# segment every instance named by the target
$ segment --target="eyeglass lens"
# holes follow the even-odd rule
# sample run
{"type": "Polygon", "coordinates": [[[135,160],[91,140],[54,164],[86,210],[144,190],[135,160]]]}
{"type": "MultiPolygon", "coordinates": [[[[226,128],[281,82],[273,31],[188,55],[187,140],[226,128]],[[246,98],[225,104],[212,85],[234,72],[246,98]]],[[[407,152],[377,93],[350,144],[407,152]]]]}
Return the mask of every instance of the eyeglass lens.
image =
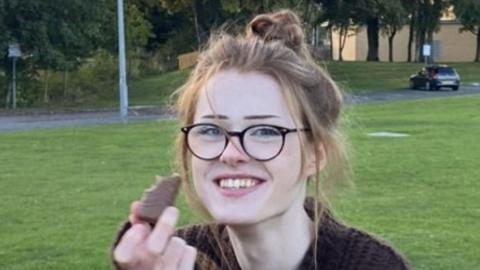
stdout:
{"type": "MultiPolygon", "coordinates": [[[[251,126],[240,133],[243,138],[242,146],[244,151],[253,158],[259,160],[267,160],[273,158],[280,152],[283,145],[284,136],[278,128],[266,125],[251,126]]],[[[197,156],[204,159],[214,159],[221,155],[231,137],[228,133],[218,126],[207,124],[203,124],[192,127],[188,133],[188,142],[190,150],[197,156]]]]}

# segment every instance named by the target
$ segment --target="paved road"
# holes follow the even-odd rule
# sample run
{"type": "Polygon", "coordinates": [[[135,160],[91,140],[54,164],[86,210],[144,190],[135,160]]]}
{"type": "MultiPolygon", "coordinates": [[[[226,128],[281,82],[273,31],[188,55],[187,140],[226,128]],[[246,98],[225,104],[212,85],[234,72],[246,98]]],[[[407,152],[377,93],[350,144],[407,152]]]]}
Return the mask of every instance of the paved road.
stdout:
{"type": "MultiPolygon", "coordinates": [[[[123,122],[116,111],[107,111],[105,112],[62,113],[58,114],[24,115],[25,116],[0,116],[0,132],[48,128],[52,128],[82,126],[119,123],[123,122]]],[[[364,92],[353,95],[349,95],[346,99],[347,103],[352,104],[378,102],[384,102],[398,100],[406,100],[432,98],[480,94],[480,85],[472,85],[463,87],[457,91],[445,90],[436,91],[414,90],[399,90],[384,92],[364,92]]],[[[129,110],[128,122],[149,121],[169,119],[173,119],[175,115],[162,108],[148,107],[137,107],[129,110]]]]}
{"type": "MultiPolygon", "coordinates": [[[[107,124],[121,123],[124,122],[119,115],[118,111],[104,111],[100,112],[85,112],[69,113],[47,114],[12,116],[0,116],[0,132],[36,129],[83,126],[107,124]]],[[[157,120],[174,119],[174,115],[166,110],[159,108],[134,108],[129,110],[128,122],[153,121],[157,120]]]]}
{"type": "Polygon", "coordinates": [[[410,90],[404,89],[385,92],[364,92],[356,94],[352,96],[347,97],[347,103],[360,103],[381,102],[403,100],[423,99],[445,97],[458,96],[473,95],[480,94],[480,85],[469,85],[461,87],[458,91],[453,91],[449,89],[441,89],[437,91],[415,90],[410,90]]]}

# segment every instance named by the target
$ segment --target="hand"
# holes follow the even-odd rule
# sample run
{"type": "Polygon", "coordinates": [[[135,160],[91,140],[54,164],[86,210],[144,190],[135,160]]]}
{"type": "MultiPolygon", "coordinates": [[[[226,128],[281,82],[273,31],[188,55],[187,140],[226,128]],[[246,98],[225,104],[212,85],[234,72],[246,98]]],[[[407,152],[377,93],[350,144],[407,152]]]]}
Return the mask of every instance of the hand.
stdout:
{"type": "Polygon", "coordinates": [[[131,213],[129,217],[132,226],[123,236],[113,253],[114,259],[122,269],[129,270],[190,270],[194,268],[195,257],[197,252],[195,248],[186,244],[184,240],[178,237],[173,236],[179,213],[177,208],[173,207],[166,208],[158,220],[153,230],[148,225],[137,218],[139,202],[133,202],[131,208],[131,213]]]}

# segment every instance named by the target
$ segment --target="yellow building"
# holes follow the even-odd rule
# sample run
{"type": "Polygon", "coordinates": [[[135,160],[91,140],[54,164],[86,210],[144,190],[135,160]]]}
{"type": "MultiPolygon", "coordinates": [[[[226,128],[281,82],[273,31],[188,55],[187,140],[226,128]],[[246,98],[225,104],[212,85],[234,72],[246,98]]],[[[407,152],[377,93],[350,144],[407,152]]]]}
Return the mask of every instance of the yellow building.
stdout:
{"type": "MultiPolygon", "coordinates": [[[[455,20],[441,20],[438,32],[434,33],[434,50],[437,49],[434,53],[434,62],[469,62],[474,60],[476,47],[476,37],[473,33],[466,31],[460,33],[461,23],[455,20]]],[[[366,27],[358,28],[355,32],[349,32],[342,55],[344,61],[366,61],[368,46],[366,27]]],[[[409,27],[407,24],[402,30],[397,33],[394,39],[393,46],[393,61],[398,62],[402,62],[407,61],[409,31],[409,27]]],[[[380,33],[379,48],[379,55],[380,61],[388,61],[388,37],[380,33]]],[[[338,61],[339,57],[338,51],[339,43],[339,36],[338,32],[334,32],[333,36],[333,59],[338,61]]],[[[414,59],[415,49],[415,40],[412,45],[412,59],[414,59]]]]}

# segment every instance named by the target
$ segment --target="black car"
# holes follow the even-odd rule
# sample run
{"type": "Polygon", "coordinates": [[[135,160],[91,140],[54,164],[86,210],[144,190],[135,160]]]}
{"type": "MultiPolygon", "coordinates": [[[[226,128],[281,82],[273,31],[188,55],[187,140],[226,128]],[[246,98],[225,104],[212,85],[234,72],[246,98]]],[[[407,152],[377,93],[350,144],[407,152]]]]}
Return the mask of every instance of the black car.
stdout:
{"type": "Polygon", "coordinates": [[[460,77],[454,68],[446,65],[435,65],[425,67],[416,74],[410,76],[410,89],[414,89],[423,88],[427,90],[437,90],[442,87],[446,87],[450,88],[455,91],[459,89],[460,83],[460,77]]]}

